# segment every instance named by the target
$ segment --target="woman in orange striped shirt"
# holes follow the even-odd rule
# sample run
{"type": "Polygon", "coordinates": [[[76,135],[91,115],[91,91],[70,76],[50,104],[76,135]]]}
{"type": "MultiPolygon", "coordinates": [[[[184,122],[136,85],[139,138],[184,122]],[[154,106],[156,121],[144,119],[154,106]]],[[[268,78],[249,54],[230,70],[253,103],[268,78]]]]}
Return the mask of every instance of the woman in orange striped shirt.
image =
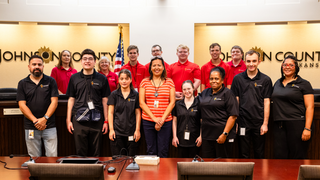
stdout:
{"type": "Polygon", "coordinates": [[[171,112],[175,105],[175,89],[173,81],[169,78],[166,77],[166,71],[163,58],[158,56],[151,59],[149,69],[150,77],[143,80],[140,85],[139,94],[139,98],[140,106],[143,111],[142,116],[143,121],[142,121],[147,147],[147,153],[150,155],[157,155],[160,157],[168,157],[169,146],[172,126],[172,117],[171,112]]]}

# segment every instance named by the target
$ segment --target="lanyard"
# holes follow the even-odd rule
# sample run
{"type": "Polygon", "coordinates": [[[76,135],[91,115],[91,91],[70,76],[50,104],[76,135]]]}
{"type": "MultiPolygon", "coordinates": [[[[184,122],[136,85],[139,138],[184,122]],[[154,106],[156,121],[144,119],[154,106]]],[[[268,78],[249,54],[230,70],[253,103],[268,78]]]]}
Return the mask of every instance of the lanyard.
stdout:
{"type": "MultiPolygon", "coordinates": [[[[87,77],[85,76],[84,75],[85,79],[85,83],[88,96],[87,102],[91,101],[90,95],[91,97],[90,85],[88,88],[87,77]]],[[[91,87],[93,84],[93,79],[92,81],[93,75],[92,73],[91,78],[91,82],[90,80],[91,87]]]]}

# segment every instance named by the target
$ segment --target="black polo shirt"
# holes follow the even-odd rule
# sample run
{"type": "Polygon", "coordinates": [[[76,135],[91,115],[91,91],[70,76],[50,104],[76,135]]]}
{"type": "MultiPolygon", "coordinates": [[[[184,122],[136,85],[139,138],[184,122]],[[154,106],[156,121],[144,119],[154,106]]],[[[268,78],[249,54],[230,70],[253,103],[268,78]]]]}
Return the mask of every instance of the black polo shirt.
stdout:
{"type": "Polygon", "coordinates": [[[193,103],[188,110],[184,102],[184,99],[180,100],[175,103],[175,106],[172,112],[172,115],[177,117],[177,136],[179,140],[179,146],[184,147],[192,147],[196,146],[196,142],[195,144],[196,139],[200,136],[200,114],[198,110],[199,100],[198,98],[195,98],[193,103]],[[191,131],[190,132],[190,136],[189,140],[185,140],[184,138],[184,134],[185,130],[191,131]]]}
{"type": "MultiPolygon", "coordinates": [[[[17,101],[26,101],[27,106],[35,117],[37,118],[41,118],[44,116],[48,109],[51,103],[51,97],[58,97],[59,95],[57,85],[55,80],[51,77],[44,74],[43,73],[43,77],[37,85],[30,79],[30,75],[29,75],[25,78],[19,81],[18,85],[17,94],[17,101]]],[[[24,128],[27,129],[37,130],[32,121],[28,120],[25,116],[24,119],[24,128]]],[[[55,120],[55,115],[53,114],[48,120],[46,125],[47,125],[46,129],[56,127],[55,120]]]]}
{"type": "MultiPolygon", "coordinates": [[[[212,88],[208,88],[203,91],[199,96],[200,103],[199,108],[202,121],[202,139],[211,140],[216,140],[222,134],[225,127],[227,121],[230,116],[238,116],[239,112],[238,103],[232,91],[222,85],[223,87],[216,93],[212,95],[212,88]]],[[[228,135],[227,139],[234,139],[235,135],[235,125],[228,135]]]]}
{"type": "Polygon", "coordinates": [[[264,98],[271,98],[272,92],[272,82],[269,76],[262,73],[258,70],[257,74],[253,79],[249,78],[247,74],[247,70],[235,76],[233,80],[231,89],[235,96],[239,98],[239,117],[237,118],[237,122],[240,127],[248,127],[255,128],[259,127],[263,124],[264,118],[264,98]]]}
{"type": "Polygon", "coordinates": [[[82,107],[88,107],[89,95],[91,100],[94,104],[95,108],[96,109],[100,110],[102,114],[103,107],[102,104],[102,98],[107,97],[110,95],[110,91],[108,82],[107,78],[103,75],[99,73],[97,73],[94,69],[94,73],[91,75],[85,75],[83,74],[83,70],[80,71],[82,72],[79,72],[71,76],[68,86],[67,93],[65,94],[69,97],[71,97],[75,98],[75,102],[72,111],[73,113],[77,112],[78,109],[82,107]]]}
{"type": "Polygon", "coordinates": [[[303,96],[307,94],[314,94],[313,89],[309,81],[303,79],[299,76],[298,75],[296,80],[290,82],[284,87],[282,83],[283,79],[280,79],[275,83],[272,96],[273,106],[272,104],[273,113],[273,117],[274,121],[298,120],[305,120],[305,116],[306,108],[304,102],[304,98],[303,96]]]}
{"type": "Polygon", "coordinates": [[[125,136],[133,136],[136,128],[136,117],[135,110],[140,107],[139,106],[139,93],[134,90],[131,90],[130,93],[126,99],[125,100],[122,94],[121,89],[121,88],[118,89],[112,92],[108,99],[108,105],[114,105],[114,111],[113,120],[114,128],[116,135],[125,136]]]}

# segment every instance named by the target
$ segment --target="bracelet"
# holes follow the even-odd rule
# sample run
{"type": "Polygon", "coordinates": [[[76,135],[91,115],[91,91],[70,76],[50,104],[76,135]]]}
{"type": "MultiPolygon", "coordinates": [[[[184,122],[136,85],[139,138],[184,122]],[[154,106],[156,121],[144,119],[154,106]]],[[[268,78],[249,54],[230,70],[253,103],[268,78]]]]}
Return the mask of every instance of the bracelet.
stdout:
{"type": "Polygon", "coordinates": [[[108,121],[104,121],[104,123],[108,123],[108,121]]]}
{"type": "Polygon", "coordinates": [[[312,130],[305,127],[304,128],[305,130],[312,131],[312,130]]]}

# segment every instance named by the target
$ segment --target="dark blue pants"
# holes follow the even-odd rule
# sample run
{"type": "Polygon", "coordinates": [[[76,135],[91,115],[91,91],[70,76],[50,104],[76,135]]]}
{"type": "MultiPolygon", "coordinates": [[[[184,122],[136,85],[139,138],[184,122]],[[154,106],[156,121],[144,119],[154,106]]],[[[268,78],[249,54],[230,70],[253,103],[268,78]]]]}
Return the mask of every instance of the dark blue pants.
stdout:
{"type": "Polygon", "coordinates": [[[168,155],[170,140],[172,129],[172,121],[166,122],[163,125],[160,131],[155,130],[155,122],[148,121],[143,119],[142,123],[146,141],[147,147],[147,154],[150,155],[157,155],[162,158],[164,158],[168,157],[168,155]]]}

